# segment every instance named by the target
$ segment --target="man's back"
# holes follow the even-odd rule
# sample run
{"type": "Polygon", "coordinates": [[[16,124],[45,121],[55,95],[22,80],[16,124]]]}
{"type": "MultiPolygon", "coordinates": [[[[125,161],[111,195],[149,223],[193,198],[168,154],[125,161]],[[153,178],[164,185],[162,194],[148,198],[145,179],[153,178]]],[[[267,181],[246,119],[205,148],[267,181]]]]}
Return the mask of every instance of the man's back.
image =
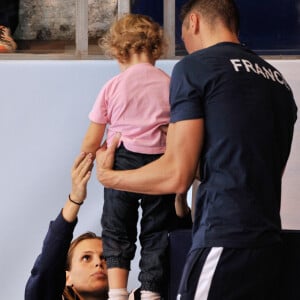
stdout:
{"type": "Polygon", "coordinates": [[[238,44],[230,43],[221,43],[214,46],[195,52],[187,57],[175,68],[171,93],[172,107],[171,122],[194,118],[204,118],[205,126],[205,141],[201,157],[201,183],[198,194],[194,232],[194,247],[209,247],[214,246],[237,247],[262,246],[279,241],[279,231],[281,227],[280,214],[281,176],[290,151],[294,123],[296,119],[296,108],[291,90],[280,73],[266,62],[250,51],[238,44]],[[183,88],[193,104],[186,110],[180,109],[181,98],[175,96],[176,74],[187,83],[183,88]]]}

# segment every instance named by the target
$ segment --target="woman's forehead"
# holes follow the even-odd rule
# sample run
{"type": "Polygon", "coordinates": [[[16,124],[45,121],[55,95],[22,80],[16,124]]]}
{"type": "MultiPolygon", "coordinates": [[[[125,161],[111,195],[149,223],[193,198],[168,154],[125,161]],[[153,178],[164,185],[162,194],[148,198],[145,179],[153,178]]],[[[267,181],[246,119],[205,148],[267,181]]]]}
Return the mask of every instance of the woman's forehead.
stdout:
{"type": "Polygon", "coordinates": [[[74,254],[77,253],[91,252],[92,253],[102,253],[103,251],[103,249],[102,240],[98,239],[86,239],[81,241],[76,245],[76,246],[74,250],[74,254]]]}

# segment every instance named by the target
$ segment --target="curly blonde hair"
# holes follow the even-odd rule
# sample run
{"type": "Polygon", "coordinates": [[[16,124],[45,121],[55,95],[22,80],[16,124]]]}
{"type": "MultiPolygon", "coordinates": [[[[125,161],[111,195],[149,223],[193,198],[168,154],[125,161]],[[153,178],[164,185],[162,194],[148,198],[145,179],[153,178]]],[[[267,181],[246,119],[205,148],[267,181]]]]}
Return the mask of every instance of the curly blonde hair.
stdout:
{"type": "Polygon", "coordinates": [[[148,16],[137,14],[127,14],[113,23],[109,30],[102,39],[99,40],[99,44],[104,50],[107,55],[111,57],[116,58],[119,62],[124,63],[129,62],[131,54],[136,53],[136,54],[145,53],[147,54],[149,58],[155,61],[161,56],[166,48],[166,41],[164,37],[163,31],[159,24],[155,22],[148,16]]]}

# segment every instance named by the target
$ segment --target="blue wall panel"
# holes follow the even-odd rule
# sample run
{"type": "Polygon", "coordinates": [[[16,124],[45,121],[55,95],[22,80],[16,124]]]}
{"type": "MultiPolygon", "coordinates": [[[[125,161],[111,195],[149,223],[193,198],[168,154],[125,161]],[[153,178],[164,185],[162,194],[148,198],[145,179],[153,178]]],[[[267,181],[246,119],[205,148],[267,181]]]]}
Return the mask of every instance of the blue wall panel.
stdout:
{"type": "MultiPolygon", "coordinates": [[[[300,0],[263,0],[259,1],[247,0],[235,0],[240,10],[241,20],[240,37],[240,41],[255,51],[260,54],[300,54],[300,0]]],[[[163,25],[163,0],[157,0],[148,1],[144,0],[134,0],[132,6],[132,12],[150,15],[156,21],[163,25]]],[[[185,54],[184,46],[181,40],[181,25],[177,16],[176,21],[176,50],[177,54],[185,54]]],[[[186,1],[184,0],[176,0],[176,15],[179,16],[180,8],[186,1]]]]}
{"type": "Polygon", "coordinates": [[[264,54],[300,54],[300,0],[264,0],[260,1],[236,0],[240,10],[241,20],[240,40],[250,48],[264,54]]]}

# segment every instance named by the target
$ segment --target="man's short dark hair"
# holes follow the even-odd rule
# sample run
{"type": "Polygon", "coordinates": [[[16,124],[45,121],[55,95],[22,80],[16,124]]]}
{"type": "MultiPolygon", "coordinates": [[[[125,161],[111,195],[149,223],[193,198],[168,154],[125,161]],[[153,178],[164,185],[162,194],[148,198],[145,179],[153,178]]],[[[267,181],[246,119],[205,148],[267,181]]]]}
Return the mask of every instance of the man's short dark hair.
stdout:
{"type": "Polygon", "coordinates": [[[191,11],[195,10],[200,12],[212,26],[217,18],[221,20],[226,27],[234,33],[238,34],[239,30],[240,23],[239,16],[239,11],[237,6],[234,0],[189,0],[182,6],[180,15],[180,19],[182,22],[191,11]]]}

